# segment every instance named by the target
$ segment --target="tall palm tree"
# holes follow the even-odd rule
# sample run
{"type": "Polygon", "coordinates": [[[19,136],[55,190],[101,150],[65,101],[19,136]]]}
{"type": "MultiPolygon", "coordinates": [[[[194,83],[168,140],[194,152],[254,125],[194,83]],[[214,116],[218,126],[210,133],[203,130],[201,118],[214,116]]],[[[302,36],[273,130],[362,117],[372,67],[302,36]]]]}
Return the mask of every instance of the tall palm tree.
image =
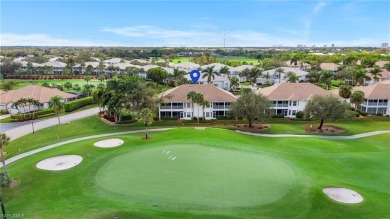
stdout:
{"type": "Polygon", "coordinates": [[[187,95],[187,99],[190,100],[191,100],[192,110],[192,117],[194,117],[194,101],[195,103],[194,99],[196,95],[196,92],[194,91],[190,91],[187,95]]]}
{"type": "Polygon", "coordinates": [[[214,69],[215,66],[209,66],[211,67],[207,67],[207,68],[202,70],[202,73],[206,73],[201,77],[203,78],[207,77],[207,80],[208,84],[211,84],[211,81],[215,78],[216,74],[218,76],[221,74],[215,70],[214,69]]]}
{"type": "Polygon", "coordinates": [[[296,68],[300,59],[299,55],[297,54],[292,54],[290,61],[290,65],[293,64],[294,64],[294,65],[296,68]]]}
{"type": "Polygon", "coordinates": [[[371,78],[365,74],[368,72],[363,68],[358,68],[360,69],[355,70],[352,75],[352,77],[355,83],[355,85],[359,85],[358,84],[362,86],[363,84],[364,86],[364,80],[370,80],[371,78]]]}
{"type": "Polygon", "coordinates": [[[230,71],[228,66],[224,66],[220,68],[219,73],[225,75],[230,79],[230,71]]]}
{"type": "Polygon", "coordinates": [[[58,119],[58,123],[60,126],[60,119],[59,115],[62,111],[64,108],[64,103],[62,102],[63,98],[57,95],[52,97],[51,97],[49,105],[51,109],[53,109],[57,115],[58,119]]]}
{"type": "Polygon", "coordinates": [[[198,104],[198,114],[197,119],[199,124],[199,116],[200,118],[199,114],[200,116],[199,111],[199,109],[201,105],[204,100],[204,97],[202,93],[195,93],[194,98],[194,102],[198,104]]]}
{"type": "Polygon", "coordinates": [[[328,70],[324,70],[322,71],[321,71],[320,75],[319,82],[324,83],[326,86],[326,90],[330,90],[329,89],[331,85],[331,82],[334,77],[334,75],[332,71],[328,70]]]}
{"type": "Polygon", "coordinates": [[[377,82],[378,80],[378,76],[382,76],[381,77],[383,76],[379,73],[383,71],[382,70],[379,66],[375,66],[374,68],[370,70],[371,75],[372,75],[374,80],[377,82]]]}
{"type": "Polygon", "coordinates": [[[203,99],[203,100],[200,104],[202,107],[203,116],[204,120],[206,120],[205,113],[205,107],[209,107],[210,106],[210,102],[205,99],[203,99]]]}
{"type": "Polygon", "coordinates": [[[279,81],[279,85],[281,82],[281,74],[284,73],[284,69],[282,68],[278,68],[274,71],[278,74],[279,81]]]}
{"type": "Polygon", "coordinates": [[[7,179],[9,178],[7,168],[5,162],[3,151],[3,148],[8,145],[10,141],[10,137],[9,137],[4,133],[0,133],[0,151],[1,161],[3,165],[6,177],[7,177],[7,179]]]}

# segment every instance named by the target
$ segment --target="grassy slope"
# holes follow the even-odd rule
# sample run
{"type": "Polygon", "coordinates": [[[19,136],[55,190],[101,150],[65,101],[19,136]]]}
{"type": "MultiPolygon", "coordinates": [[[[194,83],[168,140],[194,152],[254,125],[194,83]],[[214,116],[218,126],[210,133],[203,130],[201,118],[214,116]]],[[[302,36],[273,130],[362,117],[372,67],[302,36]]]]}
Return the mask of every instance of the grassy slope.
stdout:
{"type": "Polygon", "coordinates": [[[24,213],[26,217],[39,218],[63,218],[70,215],[74,218],[112,218],[115,214],[122,218],[152,218],[167,217],[180,218],[193,217],[212,218],[235,217],[256,218],[261,217],[284,218],[385,218],[390,214],[390,210],[385,203],[390,203],[390,179],[387,174],[390,167],[388,160],[390,149],[388,145],[389,134],[354,140],[337,140],[286,138],[262,138],[243,135],[226,130],[210,129],[198,132],[190,128],[152,134],[153,141],[143,141],[139,139],[140,135],[118,136],[125,140],[126,146],[112,149],[105,149],[95,148],[91,145],[97,140],[89,140],[43,152],[24,159],[9,166],[10,174],[21,182],[19,186],[11,190],[4,191],[4,199],[9,213],[24,213]],[[236,150],[267,154],[284,159],[294,169],[297,176],[301,181],[300,185],[291,190],[285,198],[268,205],[239,208],[221,208],[211,209],[205,208],[199,209],[191,207],[184,209],[173,206],[157,206],[152,203],[148,204],[138,203],[128,200],[124,196],[104,193],[94,184],[94,177],[99,168],[109,160],[119,155],[159,142],[167,142],[175,140],[185,143],[199,143],[218,146],[222,141],[224,147],[236,150]],[[34,166],[41,159],[60,154],[78,154],[84,156],[84,161],[76,168],[61,172],[38,171],[34,166]],[[356,190],[362,194],[365,199],[363,203],[355,205],[340,204],[330,200],[321,191],[324,186],[344,186],[356,190]]]}

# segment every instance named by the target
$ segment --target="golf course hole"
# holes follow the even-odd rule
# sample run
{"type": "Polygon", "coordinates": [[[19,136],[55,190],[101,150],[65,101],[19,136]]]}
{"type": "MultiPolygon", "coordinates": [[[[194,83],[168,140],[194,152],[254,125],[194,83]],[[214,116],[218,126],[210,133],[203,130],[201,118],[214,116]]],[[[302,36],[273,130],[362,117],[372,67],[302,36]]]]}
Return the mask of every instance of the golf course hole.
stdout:
{"type": "Polygon", "coordinates": [[[105,140],[99,141],[94,143],[94,146],[103,148],[107,148],[116,147],[121,145],[125,142],[123,140],[119,139],[107,139],[105,140]]]}
{"type": "Polygon", "coordinates": [[[60,155],[62,156],[57,156],[49,158],[48,158],[37,163],[36,167],[40,169],[47,170],[51,170],[56,171],[68,169],[73,167],[79,164],[83,159],[81,156],[77,155],[60,155]]]}
{"type": "Polygon", "coordinates": [[[119,194],[133,199],[137,202],[152,203],[164,205],[170,204],[179,207],[197,206],[230,207],[256,206],[271,203],[281,199],[298,183],[294,171],[283,161],[272,156],[208,146],[183,144],[179,145],[150,147],[122,154],[110,160],[99,169],[95,177],[95,183],[107,192],[119,194]]]}
{"type": "Polygon", "coordinates": [[[328,197],[334,200],[339,202],[344,203],[354,204],[359,203],[363,201],[363,197],[358,193],[355,191],[350,189],[342,188],[328,187],[330,188],[324,188],[323,191],[328,197]]]}

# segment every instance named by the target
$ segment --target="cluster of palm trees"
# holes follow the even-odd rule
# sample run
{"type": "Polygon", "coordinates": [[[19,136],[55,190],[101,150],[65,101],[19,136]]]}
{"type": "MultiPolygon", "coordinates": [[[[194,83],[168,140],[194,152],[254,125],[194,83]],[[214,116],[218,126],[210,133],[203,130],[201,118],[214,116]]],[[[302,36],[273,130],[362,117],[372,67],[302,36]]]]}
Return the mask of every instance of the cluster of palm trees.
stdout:
{"type": "Polygon", "coordinates": [[[33,98],[22,98],[17,101],[14,102],[11,107],[17,109],[19,112],[21,116],[21,119],[24,120],[34,119],[34,114],[36,110],[38,110],[39,107],[41,103],[37,100],[33,98]],[[27,118],[26,114],[29,114],[29,117],[27,118]]]}
{"type": "Polygon", "coordinates": [[[194,91],[190,91],[187,95],[187,99],[190,100],[191,100],[192,110],[192,115],[194,115],[194,105],[195,103],[198,104],[198,115],[197,120],[199,124],[199,108],[202,107],[202,116],[204,120],[205,118],[205,108],[210,106],[210,102],[204,98],[203,94],[194,91]]]}

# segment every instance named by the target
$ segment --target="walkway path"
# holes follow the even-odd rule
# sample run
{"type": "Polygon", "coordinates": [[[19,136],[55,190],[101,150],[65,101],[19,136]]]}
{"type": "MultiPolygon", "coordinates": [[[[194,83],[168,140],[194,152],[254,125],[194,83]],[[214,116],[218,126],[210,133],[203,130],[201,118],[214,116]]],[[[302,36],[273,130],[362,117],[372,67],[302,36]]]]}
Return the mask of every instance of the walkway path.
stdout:
{"type": "MultiPolygon", "coordinates": [[[[43,151],[71,143],[84,140],[102,137],[115,136],[113,135],[130,134],[141,133],[145,130],[136,130],[134,131],[117,132],[113,133],[101,134],[83,137],[73,139],[53,144],[40,148],[20,154],[10,158],[6,160],[6,164],[9,164],[23,158],[43,151]]],[[[277,138],[284,137],[298,137],[311,138],[334,139],[355,139],[372,136],[382,134],[390,133],[390,130],[386,130],[376,131],[364,133],[348,136],[334,136],[312,135],[306,135],[284,134],[264,134],[244,132],[236,130],[236,132],[249,135],[265,137],[273,137],[277,138]]],[[[160,131],[164,131],[173,129],[175,128],[160,128],[158,129],[149,129],[150,132],[160,131]]],[[[0,162],[0,168],[2,165],[0,162]]]]}
{"type": "MultiPolygon", "coordinates": [[[[66,123],[83,118],[97,114],[99,111],[98,107],[97,107],[89,109],[69,114],[62,116],[60,116],[60,122],[62,123],[66,123]]],[[[25,124],[19,127],[8,130],[3,133],[6,133],[11,139],[11,141],[33,132],[32,129],[32,125],[30,122],[27,124],[25,124]]],[[[53,118],[47,119],[35,122],[34,123],[34,129],[35,131],[39,130],[53,126],[58,125],[58,119],[59,118],[55,117],[53,118]]],[[[4,124],[0,124],[1,126],[4,124]]]]}
{"type": "MultiPolygon", "coordinates": [[[[57,147],[71,143],[80,141],[85,140],[102,137],[106,137],[115,135],[128,134],[142,133],[145,131],[143,130],[137,130],[133,131],[129,131],[112,133],[102,134],[89,136],[77,138],[57,143],[53,144],[43,147],[33,150],[17,155],[6,160],[5,161],[6,165],[7,165],[18,160],[31,155],[57,147]]],[[[162,128],[160,129],[149,129],[148,132],[163,131],[169,130],[173,128],[162,128]]],[[[4,166],[0,162],[0,167],[4,166]]]]}

